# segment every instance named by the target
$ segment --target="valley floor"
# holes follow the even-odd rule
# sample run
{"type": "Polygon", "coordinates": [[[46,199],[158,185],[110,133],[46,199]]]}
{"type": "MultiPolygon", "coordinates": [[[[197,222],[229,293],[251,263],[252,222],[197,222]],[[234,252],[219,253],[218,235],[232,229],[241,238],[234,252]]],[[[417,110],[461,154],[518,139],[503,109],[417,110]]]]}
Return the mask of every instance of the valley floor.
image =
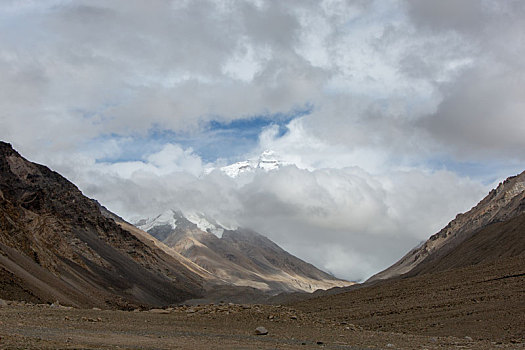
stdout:
{"type": "Polygon", "coordinates": [[[525,349],[525,253],[512,258],[501,259],[489,264],[481,264],[365,286],[343,293],[290,303],[286,306],[226,304],[187,306],[163,309],[125,311],[92,309],[79,309],[56,305],[0,301],[0,349],[241,349],[501,349],[525,349]],[[260,326],[266,327],[269,335],[255,335],[255,329],[260,326]]]}
{"type": "Polygon", "coordinates": [[[509,344],[475,340],[465,337],[442,336],[438,337],[365,330],[358,326],[343,322],[335,322],[328,319],[282,306],[236,305],[183,306],[172,309],[137,312],[65,308],[11,302],[0,308],[0,349],[200,349],[409,349],[525,349],[525,344],[509,344]],[[268,329],[269,335],[255,335],[254,331],[259,325],[268,329]]]}

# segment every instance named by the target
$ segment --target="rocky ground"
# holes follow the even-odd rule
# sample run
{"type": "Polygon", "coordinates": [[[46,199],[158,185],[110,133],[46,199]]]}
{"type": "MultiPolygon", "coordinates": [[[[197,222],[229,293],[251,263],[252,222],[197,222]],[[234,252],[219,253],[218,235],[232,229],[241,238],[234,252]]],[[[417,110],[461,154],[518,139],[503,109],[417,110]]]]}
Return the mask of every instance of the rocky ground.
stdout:
{"type": "Polygon", "coordinates": [[[430,336],[366,330],[357,325],[346,322],[336,322],[313,314],[282,306],[221,304],[217,305],[187,306],[163,309],[124,311],[89,309],[75,309],[57,305],[32,304],[16,302],[3,302],[0,308],[0,349],[186,349],[393,349],[525,349],[524,343],[503,343],[475,340],[470,337],[430,336]],[[256,327],[263,327],[268,331],[268,335],[255,335],[256,327]]]}
{"type": "Polygon", "coordinates": [[[0,301],[0,349],[260,349],[509,349],[525,349],[525,255],[501,259],[495,262],[365,286],[335,295],[323,295],[318,298],[292,302],[286,305],[207,304],[148,310],[144,309],[127,311],[74,308],[58,305],[0,301]],[[259,327],[264,327],[269,334],[256,336],[255,331],[259,327]]]}
{"type": "Polygon", "coordinates": [[[322,297],[295,303],[294,307],[306,313],[337,322],[345,321],[357,324],[368,330],[399,332],[431,336],[455,336],[461,338],[468,336],[474,339],[516,344],[525,343],[525,254],[517,257],[502,259],[492,264],[478,265],[410,278],[389,281],[384,283],[365,287],[341,294],[322,297]]]}

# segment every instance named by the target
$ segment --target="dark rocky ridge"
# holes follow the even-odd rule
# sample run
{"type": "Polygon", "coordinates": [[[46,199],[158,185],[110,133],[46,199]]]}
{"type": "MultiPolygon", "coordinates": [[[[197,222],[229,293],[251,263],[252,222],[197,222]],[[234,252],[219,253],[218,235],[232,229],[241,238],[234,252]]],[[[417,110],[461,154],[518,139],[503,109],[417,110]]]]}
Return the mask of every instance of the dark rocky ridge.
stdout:
{"type": "Polygon", "coordinates": [[[0,142],[0,273],[4,278],[0,298],[30,298],[46,301],[58,300],[76,306],[92,306],[162,305],[173,304],[186,299],[200,296],[202,289],[202,279],[189,271],[175,259],[162,251],[145,244],[130,232],[123,229],[112,219],[104,216],[98,203],[84,196],[77,187],[60,175],[44,166],[29,162],[22,157],[8,143],[0,142]]]}

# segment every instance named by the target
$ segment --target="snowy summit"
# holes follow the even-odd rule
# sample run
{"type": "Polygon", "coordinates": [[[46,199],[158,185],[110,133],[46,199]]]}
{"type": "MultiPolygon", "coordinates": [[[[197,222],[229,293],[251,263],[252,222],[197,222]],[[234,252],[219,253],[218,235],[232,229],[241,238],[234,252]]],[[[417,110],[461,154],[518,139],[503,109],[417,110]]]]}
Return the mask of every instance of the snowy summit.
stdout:
{"type": "MultiPolygon", "coordinates": [[[[259,169],[266,171],[270,171],[278,169],[283,166],[292,165],[292,163],[283,160],[273,151],[269,150],[265,150],[258,158],[239,162],[226,166],[220,168],[220,170],[230,177],[235,178],[244,173],[251,173],[255,172],[259,169]]],[[[213,169],[210,169],[210,173],[213,169]]]]}

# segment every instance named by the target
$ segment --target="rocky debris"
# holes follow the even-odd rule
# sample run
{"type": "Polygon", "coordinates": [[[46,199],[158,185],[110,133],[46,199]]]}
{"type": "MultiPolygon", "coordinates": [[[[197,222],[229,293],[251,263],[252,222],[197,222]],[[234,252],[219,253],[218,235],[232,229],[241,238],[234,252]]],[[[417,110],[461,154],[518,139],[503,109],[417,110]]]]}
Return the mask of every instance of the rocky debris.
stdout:
{"type": "Polygon", "coordinates": [[[262,326],[260,326],[255,329],[255,334],[258,335],[266,335],[268,334],[268,330],[264,327],[262,326]]]}
{"type": "MultiPolygon", "coordinates": [[[[347,321],[337,322],[330,316],[318,319],[316,311],[305,314],[299,311],[294,312],[299,318],[292,322],[287,314],[291,308],[266,305],[255,305],[249,309],[244,309],[239,305],[194,305],[195,314],[186,314],[184,306],[163,309],[171,312],[168,323],[166,315],[151,313],[147,309],[141,312],[82,309],[74,309],[66,313],[59,309],[52,309],[46,306],[16,303],[0,309],[0,333],[2,337],[0,348],[31,348],[46,349],[69,348],[114,348],[117,340],[120,348],[134,348],[140,340],[141,347],[164,349],[173,348],[173,343],[182,348],[201,349],[209,349],[217,346],[217,337],[221,339],[221,348],[241,348],[245,349],[276,348],[356,348],[405,349],[409,350],[434,349],[465,349],[488,350],[497,348],[508,349],[521,349],[523,344],[519,338],[515,337],[508,342],[495,342],[493,338],[470,341],[465,338],[465,334],[473,334],[462,329],[460,337],[445,336],[437,338],[414,333],[364,330],[351,333],[342,331],[342,327],[350,325],[347,321]],[[267,323],[269,314],[283,320],[269,326],[267,323]],[[254,334],[257,327],[263,327],[269,333],[259,336],[254,334]],[[224,312],[212,314],[213,310],[229,308],[231,315],[224,312]],[[518,345],[512,343],[515,338],[518,345]]],[[[406,316],[397,314],[398,320],[404,322],[406,316]]],[[[345,317],[349,317],[348,308],[344,308],[345,317]]],[[[425,332],[425,329],[418,328],[418,332],[425,332]]],[[[461,322],[458,327],[464,327],[461,322]]]]}
{"type": "Polygon", "coordinates": [[[247,304],[236,304],[230,303],[228,304],[207,304],[187,306],[188,305],[179,306],[175,308],[169,308],[170,312],[185,313],[191,315],[195,314],[212,316],[224,314],[260,314],[260,316],[272,322],[297,322],[306,318],[303,314],[296,310],[291,308],[279,305],[263,305],[255,304],[251,305],[247,304]]]}
{"type": "Polygon", "coordinates": [[[161,314],[170,314],[171,312],[169,310],[165,309],[150,309],[149,311],[150,313],[161,314]]]}
{"type": "Polygon", "coordinates": [[[3,306],[7,306],[8,305],[6,301],[2,299],[0,299],[0,307],[3,306]]]}
{"type": "Polygon", "coordinates": [[[67,306],[61,305],[59,301],[57,300],[48,306],[51,308],[55,308],[59,309],[70,310],[74,308],[70,306],[67,306]]]}
{"type": "Polygon", "coordinates": [[[345,330],[359,331],[363,328],[354,324],[349,323],[345,321],[342,322],[339,323],[339,324],[344,327],[345,330]]]}

